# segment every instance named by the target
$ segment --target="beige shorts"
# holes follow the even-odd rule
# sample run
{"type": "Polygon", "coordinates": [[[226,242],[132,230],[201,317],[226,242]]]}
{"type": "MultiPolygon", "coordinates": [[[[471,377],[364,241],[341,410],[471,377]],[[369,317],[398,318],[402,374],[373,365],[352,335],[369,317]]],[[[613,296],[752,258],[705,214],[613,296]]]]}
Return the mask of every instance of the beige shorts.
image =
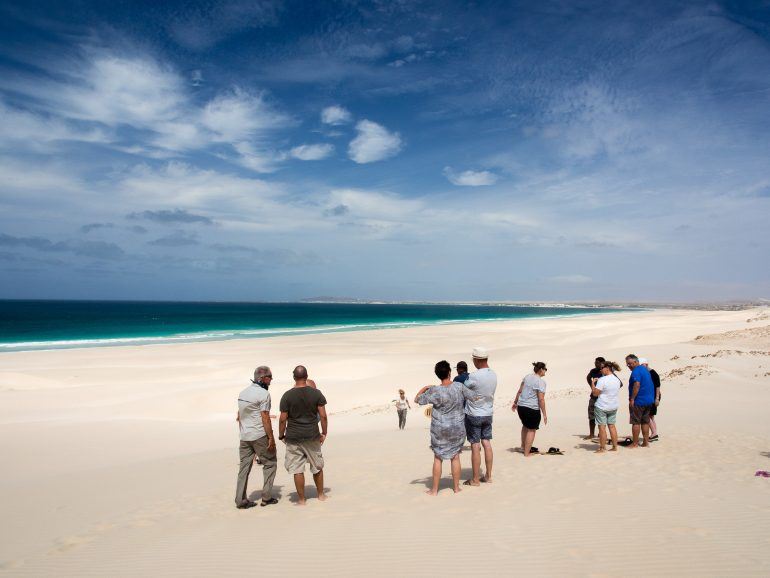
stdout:
{"type": "Polygon", "coordinates": [[[311,473],[316,474],[322,470],[324,466],[324,462],[321,447],[320,440],[307,440],[298,442],[286,442],[285,467],[289,474],[299,474],[304,472],[305,464],[309,464],[311,473]]]}

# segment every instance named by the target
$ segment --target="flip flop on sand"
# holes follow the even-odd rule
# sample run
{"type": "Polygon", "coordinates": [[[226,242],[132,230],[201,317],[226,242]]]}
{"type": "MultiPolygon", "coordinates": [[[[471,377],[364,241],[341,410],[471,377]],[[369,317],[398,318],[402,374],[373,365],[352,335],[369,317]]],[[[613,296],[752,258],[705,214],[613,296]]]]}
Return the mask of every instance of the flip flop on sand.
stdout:
{"type": "Polygon", "coordinates": [[[631,438],[629,437],[627,437],[623,440],[618,442],[619,445],[626,447],[632,445],[633,442],[631,438]]]}
{"type": "Polygon", "coordinates": [[[538,454],[540,453],[538,448],[533,446],[530,450],[530,453],[534,453],[538,454]]]}
{"type": "Polygon", "coordinates": [[[277,504],[278,500],[275,498],[271,498],[268,500],[262,500],[260,505],[263,507],[270,505],[277,504]]]}
{"type": "Polygon", "coordinates": [[[651,436],[650,435],[649,441],[658,441],[659,439],[659,435],[655,434],[657,435],[651,436]]]}
{"type": "Polygon", "coordinates": [[[564,455],[564,451],[563,453],[559,448],[554,447],[550,447],[547,453],[547,454],[554,455],[564,455]]]}

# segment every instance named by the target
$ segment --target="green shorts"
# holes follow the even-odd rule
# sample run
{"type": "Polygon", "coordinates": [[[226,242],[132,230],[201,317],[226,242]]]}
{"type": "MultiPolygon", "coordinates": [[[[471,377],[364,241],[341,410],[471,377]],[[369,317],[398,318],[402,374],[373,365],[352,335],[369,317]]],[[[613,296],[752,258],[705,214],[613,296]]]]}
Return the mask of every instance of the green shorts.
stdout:
{"type": "Polygon", "coordinates": [[[616,421],[617,409],[613,410],[603,410],[596,406],[594,409],[595,420],[597,425],[615,425],[616,421]]]}

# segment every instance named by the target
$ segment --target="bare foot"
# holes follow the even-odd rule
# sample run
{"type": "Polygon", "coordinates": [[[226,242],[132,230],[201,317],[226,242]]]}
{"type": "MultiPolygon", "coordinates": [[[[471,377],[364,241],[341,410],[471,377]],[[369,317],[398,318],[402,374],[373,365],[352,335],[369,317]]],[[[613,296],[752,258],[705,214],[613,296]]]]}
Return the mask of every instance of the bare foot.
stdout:
{"type": "Polygon", "coordinates": [[[296,505],[301,506],[305,506],[306,504],[306,500],[298,500],[298,503],[297,501],[296,505]]]}
{"type": "Polygon", "coordinates": [[[485,475],[480,480],[481,482],[486,483],[492,483],[493,480],[489,477],[485,475]]]}
{"type": "Polygon", "coordinates": [[[643,443],[641,447],[646,447],[644,448],[650,447],[650,444],[648,443],[643,443]]]}
{"type": "Polygon", "coordinates": [[[461,492],[462,490],[461,488],[457,487],[458,488],[454,488],[453,490],[455,494],[461,492]]]}
{"type": "Polygon", "coordinates": [[[595,453],[605,453],[606,451],[605,449],[602,448],[595,450],[594,454],[595,453]]]}
{"type": "Polygon", "coordinates": [[[324,494],[319,494],[317,497],[318,500],[321,501],[325,501],[327,500],[327,496],[324,494]]]}
{"type": "Polygon", "coordinates": [[[431,489],[430,490],[426,490],[426,492],[425,493],[432,496],[436,496],[437,494],[437,492],[431,489]]]}
{"type": "Polygon", "coordinates": [[[616,452],[618,451],[617,447],[614,447],[607,451],[616,452]]]}
{"type": "Polygon", "coordinates": [[[471,479],[472,480],[466,480],[464,483],[463,481],[463,485],[470,486],[480,486],[480,482],[477,482],[471,479]]]}

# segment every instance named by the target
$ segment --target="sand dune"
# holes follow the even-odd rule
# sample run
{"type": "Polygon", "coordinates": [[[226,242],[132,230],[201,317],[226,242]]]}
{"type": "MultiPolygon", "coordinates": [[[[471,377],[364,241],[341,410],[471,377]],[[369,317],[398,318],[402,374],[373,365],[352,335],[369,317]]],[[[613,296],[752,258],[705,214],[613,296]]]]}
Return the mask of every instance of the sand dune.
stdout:
{"type": "MultiPolygon", "coordinates": [[[[333,575],[515,574],[616,576],[770,574],[770,480],[753,476],[756,469],[770,470],[770,376],[764,310],[748,311],[663,311],[210,343],[2,354],[0,360],[0,441],[4,465],[0,485],[0,574],[10,576],[239,575],[244,572],[333,575]],[[280,504],[240,512],[232,506],[237,461],[234,399],[255,364],[269,362],[277,379],[272,391],[275,399],[289,386],[292,365],[304,361],[329,400],[330,436],[325,446],[329,500],[295,507],[292,483],[279,461],[280,504]],[[395,413],[388,404],[400,386],[413,396],[419,386],[433,382],[432,363],[441,358],[469,360],[469,350],[479,343],[487,347],[500,378],[495,419],[495,482],[454,495],[446,478],[436,499],[425,495],[431,459],[426,418],[412,410],[405,431],[397,431],[395,413]],[[597,353],[618,360],[631,351],[646,355],[665,379],[659,420],[661,440],[647,450],[595,456],[596,445],[587,440],[585,375],[597,353]],[[539,432],[535,445],[562,447],[566,455],[525,458],[516,450],[520,424],[508,407],[530,361],[548,361],[549,424],[539,432]]],[[[627,434],[627,410],[621,409],[619,432],[627,434]]],[[[464,476],[470,471],[469,455],[463,454],[464,476]]],[[[258,487],[259,470],[253,471],[251,489],[258,487]]]]}

